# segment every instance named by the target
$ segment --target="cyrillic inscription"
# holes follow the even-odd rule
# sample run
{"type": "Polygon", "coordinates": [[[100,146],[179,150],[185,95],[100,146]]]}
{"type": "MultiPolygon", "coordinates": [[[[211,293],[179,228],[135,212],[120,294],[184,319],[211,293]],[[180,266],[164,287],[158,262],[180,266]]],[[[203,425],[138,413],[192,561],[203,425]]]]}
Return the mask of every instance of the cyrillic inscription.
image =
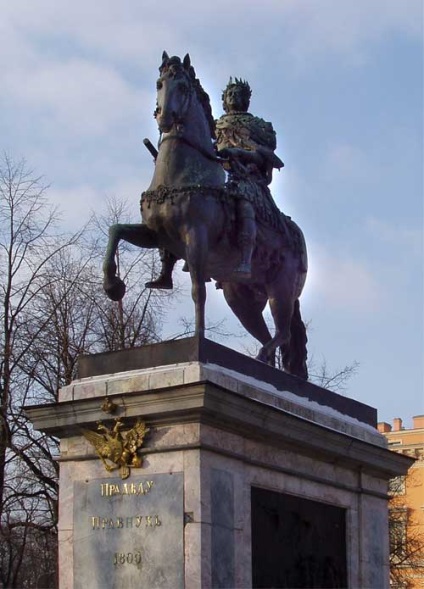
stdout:
{"type": "Polygon", "coordinates": [[[135,495],[137,496],[144,495],[150,492],[155,482],[149,480],[145,482],[135,483],[114,483],[114,484],[107,482],[100,484],[100,492],[102,497],[122,496],[135,495]]]}
{"type": "Polygon", "coordinates": [[[184,589],[184,552],[183,477],[182,473],[131,477],[130,482],[117,478],[74,482],[74,589],[120,589],[124,587],[160,587],[164,589],[184,589]]]}
{"type": "Polygon", "coordinates": [[[138,528],[143,525],[146,527],[154,527],[161,526],[162,522],[157,514],[155,515],[139,515],[123,517],[114,517],[116,518],[109,517],[91,516],[90,519],[92,530],[124,529],[133,528],[133,527],[138,528]]]}

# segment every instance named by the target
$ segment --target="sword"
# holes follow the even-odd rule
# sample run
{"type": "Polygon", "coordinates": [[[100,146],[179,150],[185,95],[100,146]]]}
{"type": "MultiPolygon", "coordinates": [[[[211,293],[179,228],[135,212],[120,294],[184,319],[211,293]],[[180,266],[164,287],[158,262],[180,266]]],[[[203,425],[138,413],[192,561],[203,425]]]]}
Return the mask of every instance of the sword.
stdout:
{"type": "Polygon", "coordinates": [[[158,154],[158,151],[153,145],[148,138],[143,139],[143,143],[154,159],[155,162],[158,154]]]}

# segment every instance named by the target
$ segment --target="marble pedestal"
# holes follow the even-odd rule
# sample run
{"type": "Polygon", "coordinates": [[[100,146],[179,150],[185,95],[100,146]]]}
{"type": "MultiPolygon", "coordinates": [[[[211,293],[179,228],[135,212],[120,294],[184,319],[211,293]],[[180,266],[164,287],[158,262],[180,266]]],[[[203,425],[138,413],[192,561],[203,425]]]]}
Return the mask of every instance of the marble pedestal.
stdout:
{"type": "Polygon", "coordinates": [[[388,586],[387,479],[406,472],[411,461],[386,449],[385,438],[376,431],[377,412],[370,407],[292,377],[207,340],[192,338],[126,351],[85,357],[80,360],[80,378],[60,391],[59,403],[26,409],[36,428],[60,437],[59,557],[60,589],[148,587],[200,589],[227,587],[252,588],[252,490],[272,491],[280,496],[317,502],[309,505],[338,507],[344,515],[347,587],[376,589],[388,586]],[[124,482],[117,471],[108,473],[81,431],[86,428],[95,431],[98,420],[109,424],[112,417],[101,409],[106,397],[119,407],[115,414],[130,425],[139,417],[151,428],[142,452],[144,466],[133,470],[124,482]]]}

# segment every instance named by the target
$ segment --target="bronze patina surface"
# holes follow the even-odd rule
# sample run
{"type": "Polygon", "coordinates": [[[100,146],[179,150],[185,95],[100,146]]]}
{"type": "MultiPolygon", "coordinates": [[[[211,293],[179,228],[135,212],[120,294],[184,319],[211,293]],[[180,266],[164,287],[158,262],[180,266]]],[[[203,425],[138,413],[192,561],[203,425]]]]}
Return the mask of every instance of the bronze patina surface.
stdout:
{"type": "Polygon", "coordinates": [[[160,248],[164,269],[158,280],[150,282],[149,287],[172,287],[172,269],[177,258],[185,259],[191,277],[195,316],[196,335],[203,336],[205,328],[206,281],[211,277],[222,287],[225,299],[246,330],[262,344],[257,359],[272,363],[276,348],[281,348],[284,370],[306,380],[306,330],[300,314],[299,300],[307,274],[307,252],[302,232],[294,222],[279,211],[268,188],[274,168],[284,165],[274,153],[276,145],[275,134],[271,124],[247,112],[250,98],[250,86],[242,80],[230,81],[224,93],[225,115],[215,122],[212,115],[209,99],[196,75],[188,54],[182,60],[177,56],[170,57],[164,52],[157,82],[157,104],[155,115],[160,133],[158,153],[151,146],[149,150],[155,157],[155,167],[151,184],[141,197],[142,224],[110,226],[110,237],[104,264],[104,287],[109,297],[117,301],[125,295],[125,284],[116,274],[115,254],[120,239],[144,248],[160,248]],[[268,302],[275,325],[275,335],[271,335],[262,314],[268,302]]]}

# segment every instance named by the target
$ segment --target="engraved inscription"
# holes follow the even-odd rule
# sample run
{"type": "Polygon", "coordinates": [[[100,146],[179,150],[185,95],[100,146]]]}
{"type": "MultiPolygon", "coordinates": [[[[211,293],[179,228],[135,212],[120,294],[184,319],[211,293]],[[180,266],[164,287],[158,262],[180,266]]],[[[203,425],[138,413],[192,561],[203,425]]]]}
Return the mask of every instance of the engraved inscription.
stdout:
{"type": "Polygon", "coordinates": [[[137,495],[137,496],[144,495],[150,492],[154,484],[153,480],[149,480],[145,482],[135,483],[116,483],[114,484],[106,482],[100,484],[100,493],[102,497],[137,495]]]}
{"type": "Polygon", "coordinates": [[[184,589],[184,546],[183,542],[184,526],[184,482],[182,473],[156,474],[132,478],[130,482],[121,480],[117,477],[74,482],[74,589],[97,589],[129,587],[156,587],[184,589]]]}
{"type": "Polygon", "coordinates": [[[121,553],[115,552],[114,556],[113,563],[116,566],[128,564],[136,564],[140,569],[141,561],[141,552],[135,552],[121,553]]]}
{"type": "Polygon", "coordinates": [[[133,528],[133,527],[138,528],[142,525],[146,527],[157,527],[162,525],[162,522],[158,514],[153,515],[141,515],[121,517],[110,518],[112,517],[90,516],[91,528],[93,530],[99,530],[133,528]]]}

